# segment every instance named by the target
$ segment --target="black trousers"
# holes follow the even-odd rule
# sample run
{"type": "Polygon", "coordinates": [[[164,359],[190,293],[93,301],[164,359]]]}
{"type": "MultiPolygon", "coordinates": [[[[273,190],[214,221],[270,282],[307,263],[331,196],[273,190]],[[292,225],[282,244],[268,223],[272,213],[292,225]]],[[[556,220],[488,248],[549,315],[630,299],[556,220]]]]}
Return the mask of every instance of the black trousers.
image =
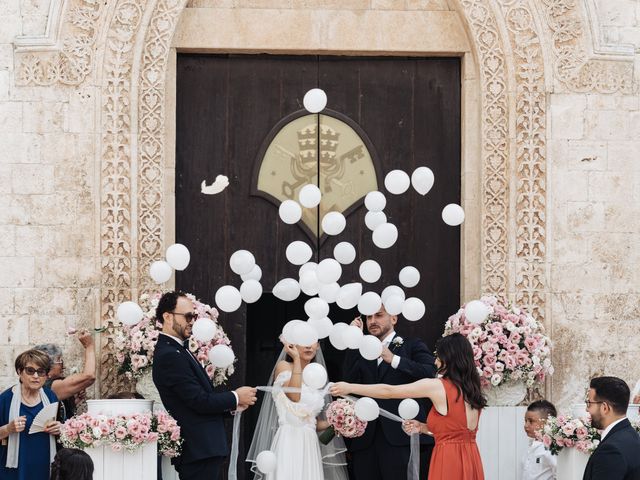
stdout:
{"type": "Polygon", "coordinates": [[[225,460],[225,457],[210,457],[199,461],[183,464],[176,466],[176,469],[179,475],[180,480],[219,480],[220,476],[220,469],[225,460]]]}
{"type": "MultiPolygon", "coordinates": [[[[376,429],[373,443],[369,448],[351,453],[353,479],[358,480],[398,480],[407,478],[407,469],[410,456],[410,446],[392,446],[386,440],[379,423],[376,429]]],[[[428,478],[429,465],[433,448],[433,445],[420,445],[420,471],[419,478],[424,479],[428,478]]]]}

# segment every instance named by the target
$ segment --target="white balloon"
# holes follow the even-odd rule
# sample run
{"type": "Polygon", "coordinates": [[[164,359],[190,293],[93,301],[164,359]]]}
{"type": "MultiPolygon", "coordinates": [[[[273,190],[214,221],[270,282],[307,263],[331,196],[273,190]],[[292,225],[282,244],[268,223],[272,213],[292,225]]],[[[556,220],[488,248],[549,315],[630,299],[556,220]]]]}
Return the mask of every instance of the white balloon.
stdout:
{"type": "Polygon", "coordinates": [[[312,298],[306,301],[304,305],[304,309],[309,318],[318,319],[325,317],[329,314],[329,307],[328,303],[324,300],[316,297],[317,298],[312,298]]]}
{"type": "Polygon", "coordinates": [[[398,237],[398,231],[395,225],[391,223],[385,223],[380,225],[373,231],[372,238],[375,245],[381,249],[385,249],[390,247],[395,244],[398,237]]]}
{"type": "Polygon", "coordinates": [[[444,222],[448,225],[453,226],[457,226],[463,223],[465,218],[464,211],[461,206],[453,203],[446,205],[442,211],[442,218],[444,222]]]}
{"type": "Polygon", "coordinates": [[[343,339],[343,334],[345,329],[350,326],[343,322],[339,322],[334,324],[329,337],[330,343],[338,350],[345,350],[347,347],[343,339]]]}
{"type": "Polygon", "coordinates": [[[306,243],[302,241],[297,240],[290,243],[287,247],[285,252],[287,260],[291,263],[295,265],[302,265],[309,261],[313,254],[311,247],[306,243]]]}
{"type": "Polygon", "coordinates": [[[318,363],[310,363],[303,369],[302,376],[303,382],[308,386],[312,388],[317,390],[321,389],[326,385],[328,377],[326,369],[318,363]]]}
{"type": "Polygon", "coordinates": [[[299,277],[302,277],[305,272],[311,271],[315,273],[317,269],[318,264],[314,262],[308,262],[306,263],[300,267],[299,272],[299,277]]]}
{"type": "Polygon", "coordinates": [[[131,326],[137,324],[143,319],[144,313],[141,307],[137,303],[130,301],[125,301],[118,306],[116,314],[118,320],[125,325],[131,326]]]}
{"type": "Polygon", "coordinates": [[[415,267],[411,266],[407,266],[400,270],[399,277],[400,283],[407,288],[411,288],[415,286],[419,283],[420,279],[420,273],[415,267]]]}
{"type": "Polygon", "coordinates": [[[469,322],[473,324],[477,324],[481,323],[486,319],[489,314],[489,309],[482,301],[478,300],[472,300],[465,305],[464,309],[464,313],[466,318],[469,322]]]}
{"type": "Polygon", "coordinates": [[[245,281],[241,284],[240,291],[241,296],[243,301],[247,303],[254,303],[259,300],[263,292],[262,285],[256,280],[250,279],[245,281]]]}
{"type": "Polygon", "coordinates": [[[233,286],[227,285],[221,287],[216,291],[215,298],[215,303],[219,308],[221,310],[228,313],[236,311],[240,306],[242,302],[242,297],[238,289],[233,286]]]}
{"type": "Polygon", "coordinates": [[[299,195],[299,202],[303,207],[310,208],[314,208],[320,203],[321,199],[321,192],[317,185],[312,184],[308,184],[301,188],[299,195]]]}
{"type": "Polygon", "coordinates": [[[318,335],[315,329],[311,325],[306,322],[302,322],[294,326],[292,331],[293,343],[297,345],[304,346],[310,346],[318,342],[318,335]]]}
{"type": "Polygon", "coordinates": [[[364,421],[372,421],[379,417],[379,407],[376,401],[368,397],[362,397],[355,402],[354,407],[355,413],[358,418],[364,421]]]}
{"type": "Polygon", "coordinates": [[[329,235],[337,235],[341,233],[344,229],[346,225],[346,220],[343,214],[339,212],[332,211],[328,213],[323,217],[322,222],[322,228],[324,232],[329,235]]]}
{"type": "Polygon", "coordinates": [[[389,297],[393,295],[401,297],[404,302],[405,296],[405,294],[403,290],[399,287],[395,285],[389,285],[382,291],[381,298],[383,303],[385,303],[389,297]]]}
{"type": "Polygon", "coordinates": [[[252,271],[256,264],[254,255],[250,252],[246,250],[238,250],[232,254],[229,261],[231,269],[233,272],[239,275],[247,274],[252,271]]]}
{"type": "Polygon", "coordinates": [[[399,416],[405,420],[409,420],[413,419],[418,415],[419,411],[419,405],[415,399],[408,398],[401,401],[398,408],[398,412],[399,416]]]}
{"type": "Polygon", "coordinates": [[[286,301],[291,301],[296,299],[300,294],[300,286],[298,282],[292,278],[286,278],[281,280],[273,287],[272,292],[274,296],[281,300],[286,301]]]}
{"type": "Polygon", "coordinates": [[[416,191],[420,194],[424,196],[429,192],[432,187],[434,183],[434,175],[431,169],[424,167],[418,167],[413,173],[411,177],[411,181],[412,185],[416,191]]]}
{"type": "Polygon", "coordinates": [[[215,324],[210,318],[202,317],[196,320],[193,325],[192,330],[192,337],[205,343],[210,341],[214,338],[217,329],[215,324]]]}
{"type": "Polygon", "coordinates": [[[266,450],[259,453],[256,457],[256,465],[259,471],[264,474],[269,474],[275,472],[277,464],[277,457],[271,450],[266,450]]]}
{"type": "Polygon", "coordinates": [[[386,214],[382,211],[370,211],[365,214],[365,224],[369,230],[374,231],[378,226],[387,222],[387,218],[386,214]]]}
{"type": "Polygon", "coordinates": [[[241,275],[241,280],[246,281],[252,279],[258,281],[260,281],[262,276],[262,271],[260,267],[256,264],[250,272],[246,274],[241,275]]]}
{"type": "Polygon", "coordinates": [[[357,349],[363,337],[363,333],[361,329],[353,325],[349,325],[342,333],[342,337],[343,341],[347,348],[352,349],[357,349]]]}
{"type": "Polygon", "coordinates": [[[190,261],[190,253],[186,246],[180,243],[176,243],[168,247],[166,251],[166,259],[170,266],[176,270],[184,270],[188,265],[190,261]]]}
{"type": "Polygon", "coordinates": [[[405,300],[402,311],[402,315],[408,320],[412,321],[416,321],[420,319],[424,316],[426,309],[424,303],[419,298],[415,297],[411,297],[405,300]]]}
{"type": "Polygon", "coordinates": [[[385,208],[386,204],[386,199],[385,195],[381,192],[377,191],[370,191],[365,197],[364,203],[367,210],[373,212],[380,212],[385,208]]]}
{"type": "Polygon", "coordinates": [[[356,251],[352,244],[348,242],[344,241],[339,243],[335,246],[333,251],[335,259],[342,264],[350,264],[355,260],[356,256],[356,251]]]}
{"type": "Polygon", "coordinates": [[[280,204],[279,211],[279,215],[282,221],[287,224],[294,224],[300,220],[302,215],[302,210],[300,205],[296,202],[292,200],[285,200],[280,204]]]}
{"type": "Polygon", "coordinates": [[[355,307],[358,303],[359,300],[362,293],[362,283],[351,283],[342,286],[339,291],[336,299],[336,303],[341,309],[348,310],[355,307]]]}
{"type": "Polygon", "coordinates": [[[210,361],[215,367],[220,368],[226,368],[233,364],[235,357],[233,350],[229,346],[221,344],[219,344],[212,347],[209,351],[208,356],[210,361]]]}
{"type": "Polygon", "coordinates": [[[410,186],[411,182],[409,177],[407,173],[402,170],[393,170],[387,174],[384,181],[385,187],[390,193],[398,195],[403,193],[407,191],[410,186]]]}
{"type": "Polygon", "coordinates": [[[154,261],[151,265],[149,271],[151,278],[158,284],[164,283],[169,280],[171,276],[173,271],[171,266],[167,262],[163,261],[154,261]]]}
{"type": "Polygon", "coordinates": [[[394,294],[388,297],[384,304],[385,309],[389,315],[398,315],[403,312],[404,302],[404,292],[402,296],[394,294]]]}
{"type": "Polygon", "coordinates": [[[329,284],[320,284],[318,292],[319,297],[324,300],[328,303],[334,303],[340,290],[340,285],[336,282],[329,284]]]}
{"type": "Polygon", "coordinates": [[[316,272],[317,277],[318,281],[324,284],[328,284],[332,283],[337,282],[340,277],[342,273],[342,268],[339,262],[332,258],[328,258],[321,261],[318,265],[316,272]]]}
{"type": "Polygon", "coordinates": [[[328,317],[320,318],[319,319],[309,318],[307,322],[315,329],[319,339],[325,338],[329,336],[333,328],[333,323],[328,317]]]}
{"type": "Polygon", "coordinates": [[[303,98],[303,104],[306,110],[312,113],[318,113],[322,111],[326,107],[327,101],[327,96],[325,92],[321,89],[317,88],[313,88],[306,92],[303,98]]]}
{"type": "Polygon", "coordinates": [[[374,360],[380,357],[383,349],[383,345],[379,339],[372,335],[364,335],[359,345],[359,351],[362,357],[368,360],[374,360]]]}
{"type": "Polygon", "coordinates": [[[317,295],[319,290],[320,284],[317,277],[316,272],[312,271],[308,271],[303,273],[299,280],[300,288],[306,295],[311,296],[317,295]]]}
{"type": "Polygon", "coordinates": [[[372,315],[379,311],[382,305],[382,302],[380,297],[377,293],[373,292],[365,292],[360,298],[358,304],[358,309],[360,313],[367,316],[372,315]]]}
{"type": "Polygon", "coordinates": [[[283,340],[288,343],[295,344],[296,339],[295,330],[298,326],[304,324],[305,322],[299,319],[295,319],[286,323],[283,327],[281,335],[283,340]]]}
{"type": "Polygon", "coordinates": [[[380,279],[382,271],[380,265],[374,260],[366,260],[362,262],[359,268],[359,274],[363,281],[370,283],[374,283],[380,279]]]}

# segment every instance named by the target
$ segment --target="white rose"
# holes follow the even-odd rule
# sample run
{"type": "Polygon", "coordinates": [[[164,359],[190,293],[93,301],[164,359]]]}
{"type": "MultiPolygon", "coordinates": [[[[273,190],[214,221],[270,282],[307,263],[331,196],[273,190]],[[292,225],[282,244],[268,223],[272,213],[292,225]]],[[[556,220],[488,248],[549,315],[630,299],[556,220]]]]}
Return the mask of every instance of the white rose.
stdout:
{"type": "Polygon", "coordinates": [[[495,373],[497,374],[492,375],[491,380],[491,384],[494,386],[496,386],[500,384],[502,380],[502,375],[495,373]]]}
{"type": "Polygon", "coordinates": [[[512,312],[517,315],[520,315],[521,311],[520,309],[514,306],[512,309],[512,312]]]}
{"type": "Polygon", "coordinates": [[[513,324],[514,323],[510,321],[506,323],[505,328],[509,331],[511,332],[515,330],[516,328],[517,327],[513,324]]]}
{"type": "Polygon", "coordinates": [[[538,356],[534,355],[532,357],[532,361],[534,366],[538,366],[540,364],[540,360],[538,356]]]}

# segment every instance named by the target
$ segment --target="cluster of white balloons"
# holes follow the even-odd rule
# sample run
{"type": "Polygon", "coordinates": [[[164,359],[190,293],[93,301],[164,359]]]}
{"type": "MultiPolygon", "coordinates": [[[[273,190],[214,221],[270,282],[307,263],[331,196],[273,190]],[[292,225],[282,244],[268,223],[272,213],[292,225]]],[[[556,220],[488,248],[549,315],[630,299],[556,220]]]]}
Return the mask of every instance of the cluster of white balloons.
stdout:
{"type": "Polygon", "coordinates": [[[263,292],[263,288],[260,282],[262,275],[262,270],[256,263],[254,255],[247,250],[238,250],[231,255],[229,261],[230,267],[233,272],[240,276],[243,281],[239,289],[231,285],[225,285],[219,288],[215,294],[215,303],[220,310],[228,313],[236,311],[241,305],[243,300],[247,304],[257,302],[261,297],[263,292]]]}
{"type": "Polygon", "coordinates": [[[190,259],[190,253],[186,246],[177,242],[166,249],[165,260],[154,261],[150,266],[149,272],[152,279],[158,284],[162,284],[166,282],[170,279],[174,269],[181,271],[185,269],[189,265],[190,259]]]}

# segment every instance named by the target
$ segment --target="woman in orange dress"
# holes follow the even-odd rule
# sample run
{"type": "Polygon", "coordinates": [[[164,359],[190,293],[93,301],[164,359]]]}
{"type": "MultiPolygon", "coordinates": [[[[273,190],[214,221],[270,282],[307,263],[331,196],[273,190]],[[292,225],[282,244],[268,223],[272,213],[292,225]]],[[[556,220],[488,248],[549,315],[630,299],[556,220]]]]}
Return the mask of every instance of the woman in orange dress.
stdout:
{"type": "Polygon", "coordinates": [[[384,384],[366,385],[337,382],[330,388],[331,395],[338,396],[353,394],[378,398],[430,398],[434,405],[428,416],[426,424],[413,420],[405,422],[403,427],[408,434],[417,432],[434,435],[435,443],[430,465],[428,480],[484,480],[483,467],[475,439],[481,410],[486,406],[486,400],[481,391],[480,378],[476,368],[470,343],[465,337],[457,333],[439,339],[436,346],[437,354],[436,363],[440,377],[436,379],[423,379],[410,384],[400,385],[388,385],[384,384]]]}

